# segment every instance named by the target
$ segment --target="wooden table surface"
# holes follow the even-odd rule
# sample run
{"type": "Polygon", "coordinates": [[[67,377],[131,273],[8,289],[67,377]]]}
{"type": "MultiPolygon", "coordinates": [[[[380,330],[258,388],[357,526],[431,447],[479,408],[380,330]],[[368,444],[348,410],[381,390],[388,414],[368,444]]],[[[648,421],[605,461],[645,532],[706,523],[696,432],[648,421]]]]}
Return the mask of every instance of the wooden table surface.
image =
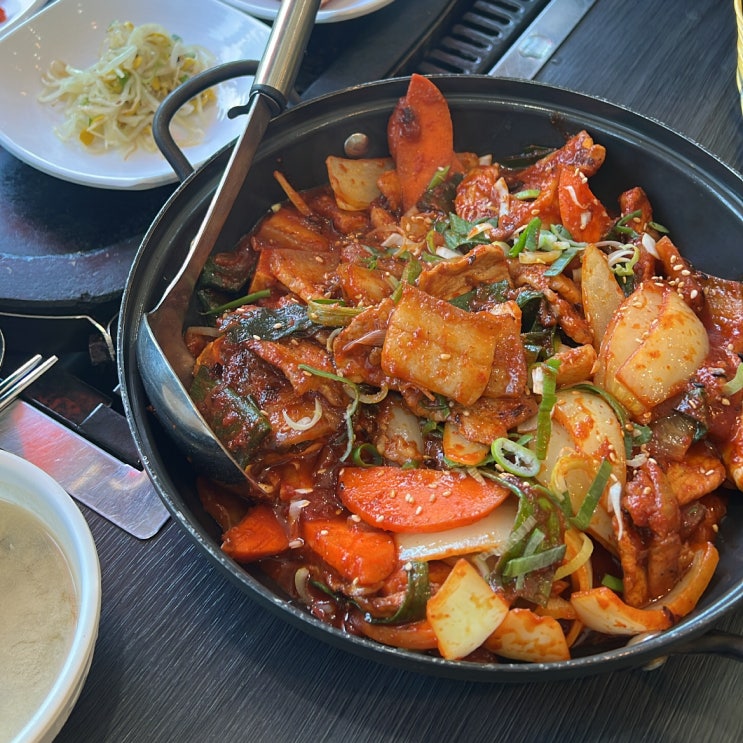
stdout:
{"type": "MultiPolygon", "coordinates": [[[[304,634],[259,607],[212,568],[173,521],[151,540],[138,541],[84,508],[98,547],[103,575],[103,600],[100,633],[91,671],[80,698],[58,740],[71,743],[83,741],[265,741],[273,743],[288,741],[561,741],[743,741],[743,664],[716,656],[673,656],[657,671],[632,670],[557,683],[510,686],[456,681],[423,676],[361,659],[304,634]]],[[[599,0],[538,76],[542,81],[596,95],[660,120],[696,140],[739,171],[743,170],[743,121],[735,78],[735,20],[732,0],[618,2],[599,0]]],[[[718,628],[743,634],[742,607],[726,616],[718,628]]]]}

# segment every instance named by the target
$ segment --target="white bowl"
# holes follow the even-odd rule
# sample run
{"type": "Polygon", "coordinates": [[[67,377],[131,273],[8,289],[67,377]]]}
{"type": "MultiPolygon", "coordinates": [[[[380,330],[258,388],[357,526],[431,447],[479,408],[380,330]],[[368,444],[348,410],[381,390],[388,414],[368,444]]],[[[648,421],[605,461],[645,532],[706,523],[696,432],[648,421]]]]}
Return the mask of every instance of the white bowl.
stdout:
{"type": "MultiPolygon", "coordinates": [[[[53,60],[61,60],[75,67],[86,68],[96,62],[108,26],[115,20],[130,21],[134,24],[158,23],[187,42],[204,46],[215,55],[217,64],[237,60],[259,60],[263,55],[270,31],[266,24],[217,0],[202,0],[198,3],[184,3],[179,0],[129,0],[123,4],[117,0],[55,0],[0,40],[0,69],[3,73],[0,97],[2,120],[0,127],[0,145],[23,162],[45,173],[67,181],[93,187],[113,189],[148,189],[178,181],[175,173],[160,152],[140,149],[125,158],[119,149],[100,154],[88,151],[77,141],[61,141],[54,131],[65,119],[62,108],[39,102],[38,97],[43,88],[41,77],[53,60]]],[[[184,153],[195,169],[217,151],[239,136],[245,126],[245,116],[229,119],[228,111],[247,101],[253,77],[242,77],[226,81],[215,87],[217,100],[202,141],[185,149],[184,153]]]]}
{"type": "Polygon", "coordinates": [[[45,4],[46,0],[7,0],[1,5],[5,11],[7,20],[0,24],[0,38],[6,35],[14,28],[38,11],[45,4]]]}
{"type": "Polygon", "coordinates": [[[60,485],[39,468],[15,455],[0,450],[0,499],[22,506],[42,521],[66,557],[75,589],[77,617],[72,632],[72,638],[57,675],[40,704],[33,710],[12,739],[13,743],[38,743],[52,741],[66,721],[80,694],[89,670],[98,633],[101,601],[101,574],[95,543],[86,521],[76,504],[60,485]]]}
{"type": "MultiPolygon", "coordinates": [[[[393,0],[330,0],[327,4],[321,6],[317,13],[316,19],[317,23],[325,23],[349,20],[371,13],[393,2],[393,0]]],[[[229,4],[258,18],[272,21],[277,16],[281,0],[225,0],[229,4]]]]}

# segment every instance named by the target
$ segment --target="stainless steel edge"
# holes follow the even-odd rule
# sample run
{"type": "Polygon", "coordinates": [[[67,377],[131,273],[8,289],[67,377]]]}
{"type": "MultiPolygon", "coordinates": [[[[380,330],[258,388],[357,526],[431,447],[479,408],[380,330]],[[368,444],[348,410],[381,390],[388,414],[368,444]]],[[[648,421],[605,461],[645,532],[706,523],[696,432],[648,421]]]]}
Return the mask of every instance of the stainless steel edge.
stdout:
{"type": "Polygon", "coordinates": [[[63,487],[72,497],[132,535],[143,540],[154,536],[168,519],[169,513],[159,498],[146,473],[120,461],[28,403],[18,400],[6,409],[0,417],[0,448],[22,457],[47,473],[63,487]]]}
{"type": "Polygon", "coordinates": [[[594,4],[596,0],[552,0],[513,44],[501,57],[487,75],[497,77],[503,77],[532,80],[594,4]]]}

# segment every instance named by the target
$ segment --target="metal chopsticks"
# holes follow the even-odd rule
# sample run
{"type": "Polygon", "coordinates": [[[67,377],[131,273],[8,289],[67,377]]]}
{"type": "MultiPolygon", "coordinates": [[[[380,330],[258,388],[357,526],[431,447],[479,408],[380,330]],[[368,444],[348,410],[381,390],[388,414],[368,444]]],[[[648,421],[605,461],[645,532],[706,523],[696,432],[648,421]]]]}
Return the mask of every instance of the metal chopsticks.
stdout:
{"type": "Polygon", "coordinates": [[[20,393],[55,364],[59,357],[53,355],[44,360],[40,354],[36,354],[0,382],[0,413],[13,402],[20,393]]]}

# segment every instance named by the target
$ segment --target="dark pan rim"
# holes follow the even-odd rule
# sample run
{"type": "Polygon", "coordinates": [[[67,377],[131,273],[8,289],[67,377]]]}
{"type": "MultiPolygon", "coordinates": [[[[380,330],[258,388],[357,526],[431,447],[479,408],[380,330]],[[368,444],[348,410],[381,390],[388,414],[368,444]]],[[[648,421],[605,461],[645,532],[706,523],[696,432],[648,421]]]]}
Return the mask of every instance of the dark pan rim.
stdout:
{"type": "MultiPolygon", "coordinates": [[[[158,249],[158,237],[173,235],[173,221],[190,205],[209,196],[225,163],[228,146],[180,185],[165,205],[145,237],[134,260],[122,301],[117,346],[123,406],[144,466],[163,502],[180,526],[219,569],[261,605],[315,637],[358,655],[410,670],[469,681],[504,682],[542,682],[608,672],[625,668],[642,666],[685,645],[708,630],[713,623],[743,599],[743,580],[737,580],[708,606],[701,606],[672,628],[639,643],[557,663],[483,665],[464,661],[453,661],[385,646],[373,641],[344,633],[312,617],[304,608],[274,592],[269,585],[227,557],[197,519],[179,502],[178,487],[162,458],[158,441],[162,434],[150,416],[137,365],[135,347],[139,320],[163,289],[150,277],[159,276],[164,254],[174,250],[158,249]]],[[[676,161],[698,188],[718,200],[743,223],[743,181],[737,173],[699,145],[655,121],[604,100],[541,83],[454,75],[433,77],[451,102],[452,110],[486,100],[562,120],[579,120],[588,130],[609,131],[641,148],[650,144],[661,157],[676,161]]],[[[304,103],[279,116],[268,135],[273,147],[280,148],[283,139],[324,126],[332,110],[334,126],[361,111],[389,110],[404,92],[408,77],[358,86],[304,103]]]]}

